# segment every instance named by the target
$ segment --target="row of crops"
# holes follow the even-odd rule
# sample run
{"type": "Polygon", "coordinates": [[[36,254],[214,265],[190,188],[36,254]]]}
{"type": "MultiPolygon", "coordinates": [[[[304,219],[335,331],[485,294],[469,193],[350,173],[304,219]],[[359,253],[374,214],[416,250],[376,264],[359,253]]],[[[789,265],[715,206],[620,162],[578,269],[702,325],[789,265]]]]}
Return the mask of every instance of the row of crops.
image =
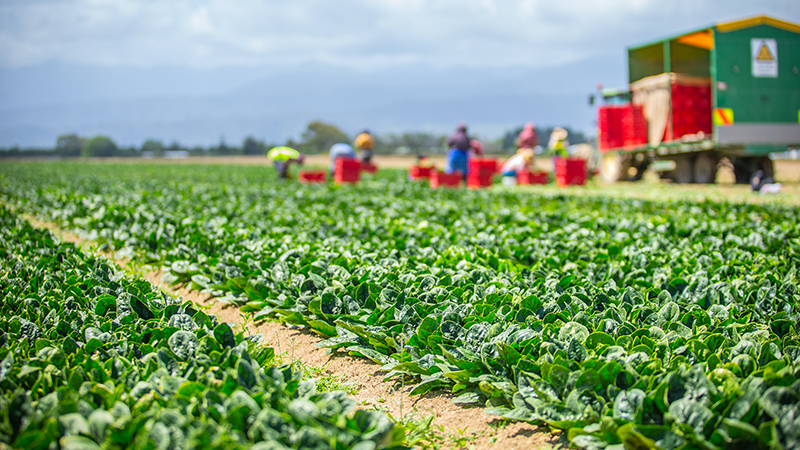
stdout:
{"type": "Polygon", "coordinates": [[[103,244],[104,248],[167,268],[169,281],[187,284],[255,315],[309,327],[326,338],[320,345],[378,361],[391,377],[417,380],[414,394],[442,388],[456,394],[455,402],[484,405],[488,414],[565,429],[572,446],[591,449],[612,448],[800,448],[800,353],[797,262],[800,258],[800,210],[794,207],[703,202],[621,200],[600,196],[537,195],[535,190],[436,191],[405,181],[402,173],[385,173],[358,186],[309,186],[277,182],[265,168],[228,166],[42,165],[14,165],[0,170],[0,190],[6,203],[103,244]]]}
{"type": "Polygon", "coordinates": [[[361,410],[351,414],[355,404],[344,392],[317,392],[315,384],[291,365],[275,366],[272,349],[259,345],[259,336],[244,338],[227,324],[153,289],[149,283],[122,275],[97,258],[82,253],[73,246],[54,242],[49,232],[35,229],[3,207],[0,211],[0,425],[0,448],[3,443],[22,449],[172,449],[185,448],[277,450],[287,448],[319,449],[388,448],[401,444],[405,434],[382,414],[361,410]]]}

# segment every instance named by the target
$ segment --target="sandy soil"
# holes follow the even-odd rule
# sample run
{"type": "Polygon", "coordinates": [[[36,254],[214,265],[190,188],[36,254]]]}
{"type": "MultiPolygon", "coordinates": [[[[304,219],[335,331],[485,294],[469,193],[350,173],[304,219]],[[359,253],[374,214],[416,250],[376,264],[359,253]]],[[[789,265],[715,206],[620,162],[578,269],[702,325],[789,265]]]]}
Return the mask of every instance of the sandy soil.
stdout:
{"type": "MultiPolygon", "coordinates": [[[[387,412],[396,418],[412,417],[418,420],[434,414],[433,427],[443,438],[445,448],[494,449],[512,450],[566,448],[566,438],[558,433],[551,433],[548,427],[540,427],[520,422],[509,423],[485,414],[480,407],[467,408],[450,403],[453,396],[445,392],[430,392],[422,396],[410,396],[411,387],[384,380],[386,373],[379,370],[379,366],[368,360],[350,356],[344,351],[329,352],[315,345],[322,339],[308,329],[287,326],[274,321],[262,321],[257,323],[247,322],[246,329],[249,334],[261,333],[264,337],[264,345],[273,347],[276,353],[291,361],[298,360],[309,367],[324,367],[324,373],[336,375],[340,382],[352,385],[357,391],[353,397],[361,408],[377,408],[387,412]]],[[[245,317],[235,306],[218,302],[196,291],[190,291],[184,287],[168,285],[162,281],[163,273],[148,266],[139,268],[129,260],[116,258],[113,254],[99,251],[94,243],[60,229],[54,224],[27,215],[23,217],[36,227],[50,229],[60,240],[74,243],[86,251],[100,254],[119,267],[142,277],[167,293],[191,301],[211,314],[238,329],[246,322],[245,317]]]]}

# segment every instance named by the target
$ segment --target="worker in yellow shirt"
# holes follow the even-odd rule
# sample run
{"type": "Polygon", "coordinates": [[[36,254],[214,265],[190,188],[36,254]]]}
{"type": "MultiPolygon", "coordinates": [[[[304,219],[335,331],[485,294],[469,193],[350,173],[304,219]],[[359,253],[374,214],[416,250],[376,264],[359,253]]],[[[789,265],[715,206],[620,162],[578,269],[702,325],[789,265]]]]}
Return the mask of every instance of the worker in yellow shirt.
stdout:
{"type": "Polygon", "coordinates": [[[279,179],[284,180],[289,178],[289,173],[288,171],[290,163],[295,162],[298,164],[302,164],[304,158],[302,154],[296,150],[285,146],[273,147],[268,153],[267,157],[272,160],[275,168],[278,173],[279,179]]]}
{"type": "Polygon", "coordinates": [[[361,161],[366,164],[370,164],[373,154],[373,150],[375,145],[375,141],[374,137],[370,134],[369,130],[365,130],[357,136],[355,140],[355,147],[359,150],[360,154],[361,161]]]}
{"type": "Polygon", "coordinates": [[[554,156],[565,157],[568,155],[567,150],[569,143],[567,140],[568,134],[567,130],[560,127],[555,127],[551,133],[548,145],[548,152],[554,156]]]}

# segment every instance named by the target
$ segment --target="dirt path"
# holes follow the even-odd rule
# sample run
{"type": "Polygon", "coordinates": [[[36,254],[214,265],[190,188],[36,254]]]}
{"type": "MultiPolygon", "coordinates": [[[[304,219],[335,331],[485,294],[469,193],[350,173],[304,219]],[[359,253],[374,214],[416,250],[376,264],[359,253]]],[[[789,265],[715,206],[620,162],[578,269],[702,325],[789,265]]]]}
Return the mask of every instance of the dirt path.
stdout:
{"type": "Polygon", "coordinates": [[[383,381],[386,373],[379,370],[379,366],[367,360],[350,356],[344,351],[329,352],[315,345],[322,339],[308,330],[270,321],[248,322],[237,307],[219,302],[196,291],[190,291],[184,287],[168,285],[162,281],[163,273],[148,266],[138,267],[130,260],[116,258],[111,253],[99,251],[94,243],[62,230],[52,223],[42,221],[33,216],[23,215],[34,227],[50,229],[61,241],[74,243],[86,251],[102,255],[112,263],[126,271],[139,275],[167,293],[193,302],[222,321],[235,325],[238,330],[244,323],[248,334],[263,333],[265,345],[273,347],[277,354],[285,355],[291,361],[300,360],[306,367],[324,367],[322,373],[336,376],[339,381],[353,386],[358,391],[352,396],[360,407],[385,410],[401,423],[408,419],[421,420],[430,415],[434,416],[432,429],[438,433],[438,444],[444,448],[481,450],[486,449],[500,450],[549,449],[566,446],[566,438],[558,434],[551,434],[549,429],[519,422],[509,423],[484,414],[481,407],[466,408],[450,403],[453,396],[441,391],[430,392],[422,396],[410,396],[411,387],[399,386],[390,381],[383,381]]]}

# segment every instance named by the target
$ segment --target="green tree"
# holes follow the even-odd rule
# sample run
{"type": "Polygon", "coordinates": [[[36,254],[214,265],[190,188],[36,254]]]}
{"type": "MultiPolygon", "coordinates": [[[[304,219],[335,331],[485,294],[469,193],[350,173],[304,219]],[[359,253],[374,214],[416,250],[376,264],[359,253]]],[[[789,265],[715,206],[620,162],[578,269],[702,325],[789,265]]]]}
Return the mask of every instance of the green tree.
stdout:
{"type": "Polygon", "coordinates": [[[242,151],[244,155],[259,155],[266,154],[267,150],[267,146],[261,141],[256,140],[252,137],[248,136],[244,141],[242,147],[242,151]]]}
{"type": "Polygon", "coordinates": [[[162,155],[163,151],[163,143],[160,141],[152,139],[148,139],[142,144],[141,149],[142,152],[152,152],[152,154],[158,156],[162,155]]]}
{"type": "Polygon", "coordinates": [[[347,135],[335,126],[318,121],[315,121],[308,124],[306,129],[301,136],[302,139],[299,146],[299,150],[304,153],[324,153],[328,152],[332,145],[338,143],[349,143],[350,139],[347,135]]]}
{"type": "Polygon", "coordinates": [[[105,136],[97,136],[85,142],[85,143],[81,149],[81,156],[86,157],[103,157],[114,156],[117,152],[117,146],[111,139],[105,136]]]}
{"type": "Polygon", "coordinates": [[[80,156],[82,148],[87,140],[74,133],[72,134],[62,135],[57,138],[56,147],[56,153],[61,156],[80,156]]]}

